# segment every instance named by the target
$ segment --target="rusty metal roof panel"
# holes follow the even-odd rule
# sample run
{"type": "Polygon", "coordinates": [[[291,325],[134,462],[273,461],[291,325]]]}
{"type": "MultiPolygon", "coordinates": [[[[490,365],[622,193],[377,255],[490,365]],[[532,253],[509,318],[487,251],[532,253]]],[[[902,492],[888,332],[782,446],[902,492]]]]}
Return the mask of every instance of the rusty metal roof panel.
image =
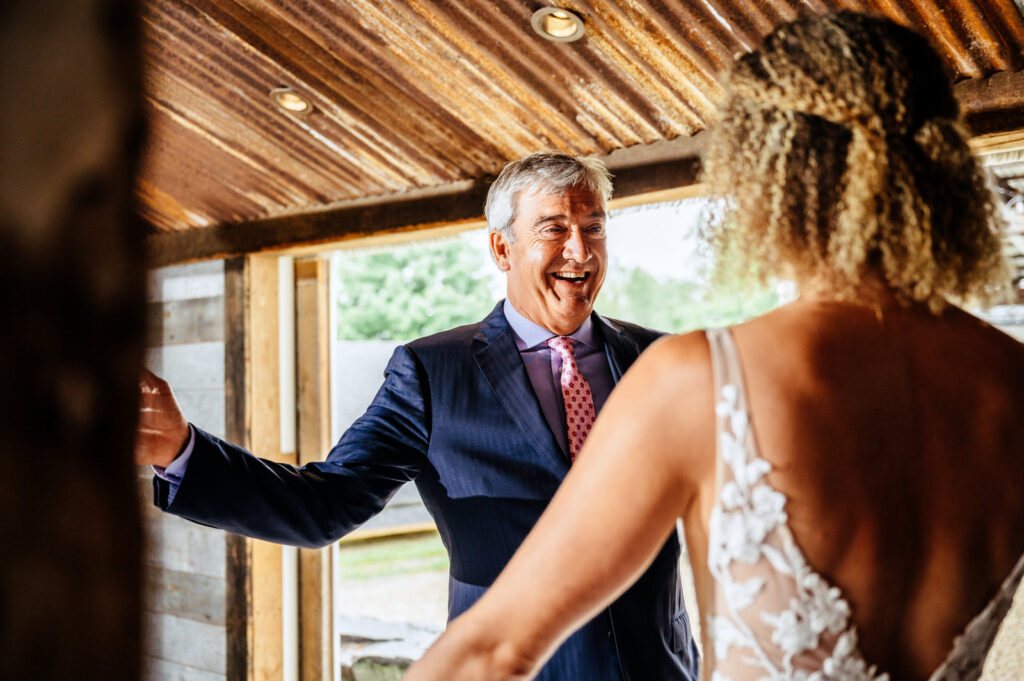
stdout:
{"type": "Polygon", "coordinates": [[[916,27],[930,36],[961,80],[1024,69],[1024,19],[1014,1],[980,2],[976,0],[566,0],[557,4],[578,14],[586,24],[585,38],[568,44],[541,39],[529,25],[533,11],[548,3],[499,0],[144,0],[146,82],[151,138],[138,184],[142,215],[158,230],[180,230],[320,210],[340,203],[446,185],[495,173],[506,161],[538,149],[554,148],[581,154],[597,154],[689,136],[710,126],[721,91],[717,77],[738,55],[754,47],[773,26],[804,13],[848,9],[875,11],[916,27]],[[313,104],[311,114],[288,114],[271,103],[270,90],[289,86],[313,104]]]}

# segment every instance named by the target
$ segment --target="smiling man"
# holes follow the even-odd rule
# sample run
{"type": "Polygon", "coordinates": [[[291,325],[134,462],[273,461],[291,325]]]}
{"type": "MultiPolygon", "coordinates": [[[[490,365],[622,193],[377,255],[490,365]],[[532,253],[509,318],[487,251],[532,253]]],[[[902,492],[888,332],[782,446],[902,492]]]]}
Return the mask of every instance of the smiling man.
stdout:
{"type": "MultiPolygon", "coordinates": [[[[299,468],[266,461],[186,423],[166,383],[150,374],[143,378],[137,462],[156,466],[155,493],[157,506],[182,517],[265,540],[310,547],[328,545],[376,514],[404,482],[414,481],[439,530],[451,558],[449,617],[460,615],[486,591],[544,510],[575,458],[595,416],[626,369],[659,334],[635,325],[603,318],[592,309],[604,280],[606,264],[606,203],[611,194],[610,176],[600,161],[557,153],[536,153],[507,165],[490,189],[485,208],[494,260],[507,277],[507,295],[483,321],[417,340],[397,348],[386,370],[384,383],[365,413],[341,438],[324,461],[299,468]]],[[[638,582],[605,611],[564,642],[537,678],[543,681],[677,681],[697,679],[697,654],[682,601],[678,568],[680,548],[673,535],[638,582]]]]}
{"type": "MultiPolygon", "coordinates": [[[[490,234],[491,249],[499,268],[507,273],[507,300],[520,314],[558,335],[567,335],[576,330],[589,316],[604,279],[606,262],[605,197],[600,186],[592,188],[585,185],[569,187],[560,193],[550,193],[550,188],[540,185],[519,192],[515,200],[518,209],[510,226],[492,227],[490,234]]],[[[505,199],[500,177],[491,192],[496,198],[505,199]]]]}

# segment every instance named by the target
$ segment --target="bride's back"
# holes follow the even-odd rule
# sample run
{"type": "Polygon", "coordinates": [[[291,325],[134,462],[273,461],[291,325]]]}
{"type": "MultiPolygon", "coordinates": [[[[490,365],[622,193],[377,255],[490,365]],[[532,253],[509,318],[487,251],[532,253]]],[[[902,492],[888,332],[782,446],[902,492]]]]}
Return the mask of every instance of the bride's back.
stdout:
{"type": "MultiPolygon", "coordinates": [[[[711,195],[728,197],[722,219],[711,231],[723,254],[732,254],[753,273],[794,279],[805,293],[800,301],[736,328],[735,336],[746,377],[753,430],[762,455],[773,466],[767,482],[787,497],[788,524],[811,566],[843,591],[859,631],[864,659],[899,679],[924,679],[943,661],[955,638],[991,598],[1024,549],[1024,350],[1019,343],[955,308],[936,315],[948,299],[989,298],[1005,278],[1000,249],[998,207],[969,148],[946,65],[923,38],[888,20],[843,12],[801,19],[774,30],[757,50],[738,59],[727,79],[727,97],[703,166],[711,195]]],[[[697,576],[705,600],[711,590],[697,576]]]]}
{"type": "Polygon", "coordinates": [[[977,319],[951,307],[938,317],[922,306],[887,305],[882,311],[846,303],[799,302],[734,329],[749,394],[752,424],[760,454],[774,466],[768,482],[788,497],[789,524],[812,566],[842,590],[850,603],[866,659],[898,678],[925,679],[945,658],[956,635],[984,607],[1024,550],[1024,346],[977,319]]]}

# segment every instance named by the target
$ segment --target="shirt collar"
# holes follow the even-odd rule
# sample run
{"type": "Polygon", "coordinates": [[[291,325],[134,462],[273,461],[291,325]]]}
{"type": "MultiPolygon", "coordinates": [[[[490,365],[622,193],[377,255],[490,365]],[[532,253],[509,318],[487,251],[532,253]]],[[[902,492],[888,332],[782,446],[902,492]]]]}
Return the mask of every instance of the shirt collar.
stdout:
{"type": "MultiPolygon", "coordinates": [[[[543,344],[549,339],[558,335],[526,318],[516,310],[514,306],[506,299],[503,305],[504,314],[515,335],[517,347],[521,351],[543,344]]],[[[579,328],[568,335],[578,342],[596,349],[600,347],[595,340],[594,328],[591,316],[588,316],[579,328]]]]}

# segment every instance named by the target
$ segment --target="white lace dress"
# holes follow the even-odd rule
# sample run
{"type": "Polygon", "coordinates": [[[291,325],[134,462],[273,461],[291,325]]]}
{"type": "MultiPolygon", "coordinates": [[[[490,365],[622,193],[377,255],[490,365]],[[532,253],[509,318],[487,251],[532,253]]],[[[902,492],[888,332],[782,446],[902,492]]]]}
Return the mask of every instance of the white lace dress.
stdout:
{"type": "MultiPolygon", "coordinates": [[[[850,620],[850,607],[839,588],[831,585],[808,564],[787,524],[786,497],[766,481],[772,465],[758,455],[750,422],[740,360],[728,329],[708,330],[715,381],[718,448],[717,496],[710,519],[708,565],[715,582],[714,601],[704,619],[713,650],[705,651],[705,663],[710,666],[711,681],[888,681],[889,676],[868,663],[859,650],[857,632],[850,620]]],[[[931,681],[965,681],[977,679],[998,628],[1010,606],[1024,569],[1023,556],[996,596],[958,638],[945,662],[931,676],[931,681]]]]}

